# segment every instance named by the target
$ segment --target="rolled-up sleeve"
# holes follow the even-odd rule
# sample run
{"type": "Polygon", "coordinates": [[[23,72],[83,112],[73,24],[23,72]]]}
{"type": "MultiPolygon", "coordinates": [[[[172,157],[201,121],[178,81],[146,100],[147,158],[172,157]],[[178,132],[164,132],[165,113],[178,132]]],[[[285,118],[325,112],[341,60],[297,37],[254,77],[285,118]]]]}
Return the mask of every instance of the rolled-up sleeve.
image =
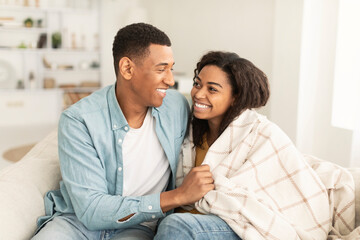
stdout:
{"type": "Polygon", "coordinates": [[[98,155],[90,134],[85,123],[81,118],[73,116],[67,112],[63,112],[59,124],[59,156],[64,188],[62,191],[62,195],[71,202],[73,208],[76,215],[79,219],[88,229],[92,230],[113,229],[124,228],[144,222],[154,220],[164,216],[160,206],[160,193],[143,196],[135,197],[116,195],[110,194],[108,188],[108,178],[105,165],[98,155]],[[125,217],[132,215],[129,219],[125,217]],[[122,222],[121,219],[127,219],[122,222]]]}

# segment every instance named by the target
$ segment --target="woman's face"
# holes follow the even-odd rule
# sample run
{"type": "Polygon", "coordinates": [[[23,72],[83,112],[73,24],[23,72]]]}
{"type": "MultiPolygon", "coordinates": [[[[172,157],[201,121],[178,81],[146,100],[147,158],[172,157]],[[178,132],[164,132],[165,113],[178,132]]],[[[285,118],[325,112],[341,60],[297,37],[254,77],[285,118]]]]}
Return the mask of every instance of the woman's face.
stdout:
{"type": "Polygon", "coordinates": [[[208,65],[203,67],[201,71],[194,81],[193,87],[191,91],[191,95],[194,109],[193,113],[196,118],[201,119],[207,120],[214,124],[220,125],[224,115],[233,102],[232,89],[226,73],[222,71],[219,67],[212,65],[208,65]]]}

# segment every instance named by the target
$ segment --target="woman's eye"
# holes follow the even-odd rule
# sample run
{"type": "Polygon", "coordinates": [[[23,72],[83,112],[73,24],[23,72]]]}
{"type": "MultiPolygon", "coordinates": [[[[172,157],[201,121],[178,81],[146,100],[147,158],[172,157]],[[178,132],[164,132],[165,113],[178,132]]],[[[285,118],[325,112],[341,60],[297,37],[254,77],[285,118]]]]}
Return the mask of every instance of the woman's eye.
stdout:
{"type": "Polygon", "coordinates": [[[193,86],[195,87],[199,87],[201,85],[197,82],[193,82],[193,86]]]}
{"type": "Polygon", "coordinates": [[[213,88],[214,87],[209,87],[209,90],[212,92],[217,92],[217,89],[213,88]]]}

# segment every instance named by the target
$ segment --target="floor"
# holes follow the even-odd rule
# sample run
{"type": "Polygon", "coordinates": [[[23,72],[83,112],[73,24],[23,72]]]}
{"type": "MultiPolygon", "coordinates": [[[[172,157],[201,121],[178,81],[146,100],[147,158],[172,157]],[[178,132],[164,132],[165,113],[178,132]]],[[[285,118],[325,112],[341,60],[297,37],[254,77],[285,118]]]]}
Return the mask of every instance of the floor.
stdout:
{"type": "Polygon", "coordinates": [[[53,124],[41,124],[43,125],[20,126],[0,127],[0,170],[14,163],[9,161],[8,161],[3,158],[3,153],[9,149],[21,146],[26,144],[30,144],[35,143],[39,141],[49,134],[49,133],[57,127],[53,124]]]}

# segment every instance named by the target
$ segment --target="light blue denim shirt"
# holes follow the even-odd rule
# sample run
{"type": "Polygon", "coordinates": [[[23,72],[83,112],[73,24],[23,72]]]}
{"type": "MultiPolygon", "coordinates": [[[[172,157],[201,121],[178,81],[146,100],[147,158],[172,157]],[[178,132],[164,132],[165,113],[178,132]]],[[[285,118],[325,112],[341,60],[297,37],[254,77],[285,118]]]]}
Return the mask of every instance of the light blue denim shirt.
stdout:
{"type": "MultiPolygon", "coordinates": [[[[160,193],[136,197],[122,196],[123,188],[123,166],[122,141],[130,128],[118,104],[115,93],[115,84],[104,88],[81,100],[63,112],[59,124],[59,154],[61,170],[63,180],[60,183],[60,190],[48,192],[45,198],[45,208],[47,216],[39,218],[38,225],[41,225],[53,216],[63,213],[75,213],[81,222],[90,230],[98,230],[126,228],[130,226],[165,216],[160,207],[160,193]],[[120,223],[118,220],[123,218],[134,213],[136,213],[129,219],[120,223]]],[[[156,125],[156,133],[168,159],[172,173],[168,185],[168,190],[174,189],[178,157],[183,139],[186,132],[189,110],[188,102],[183,95],[173,90],[168,90],[161,106],[157,108],[152,108],[152,115],[155,119],[156,125]]],[[[140,145],[133,151],[141,151],[140,145]]]]}

